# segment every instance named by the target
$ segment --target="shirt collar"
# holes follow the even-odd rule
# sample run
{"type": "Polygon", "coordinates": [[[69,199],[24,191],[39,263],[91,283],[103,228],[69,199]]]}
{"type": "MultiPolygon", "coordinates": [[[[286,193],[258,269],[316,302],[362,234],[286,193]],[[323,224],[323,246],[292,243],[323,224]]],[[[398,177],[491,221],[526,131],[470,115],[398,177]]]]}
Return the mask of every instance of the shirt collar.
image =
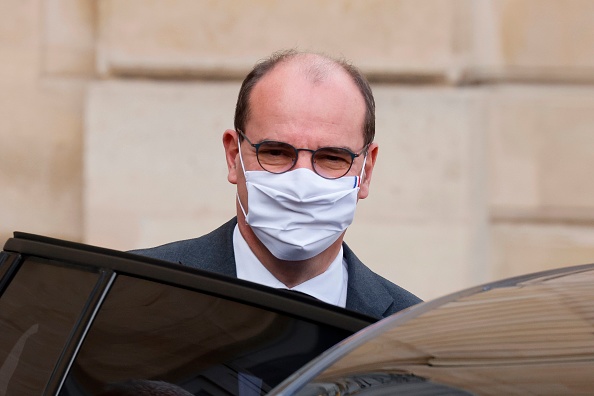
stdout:
{"type": "MultiPolygon", "coordinates": [[[[307,294],[327,303],[339,306],[344,308],[346,305],[346,295],[348,280],[348,273],[346,269],[346,264],[343,259],[343,250],[341,245],[339,253],[325,272],[294,287],[289,289],[297,291],[307,294]]],[[[288,289],[288,288],[263,266],[251,250],[236,225],[233,234],[233,243],[237,274],[237,278],[276,288],[288,289]]]]}

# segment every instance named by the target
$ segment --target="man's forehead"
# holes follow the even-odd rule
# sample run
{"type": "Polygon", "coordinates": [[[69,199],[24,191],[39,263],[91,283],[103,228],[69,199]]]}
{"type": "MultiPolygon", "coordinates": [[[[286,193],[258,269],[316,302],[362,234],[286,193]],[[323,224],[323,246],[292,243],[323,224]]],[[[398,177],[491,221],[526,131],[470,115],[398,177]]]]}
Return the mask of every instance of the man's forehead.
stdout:
{"type": "Polygon", "coordinates": [[[364,97],[351,77],[343,67],[332,60],[316,54],[299,54],[293,58],[282,61],[266,74],[256,83],[250,96],[250,106],[254,96],[266,96],[298,91],[313,89],[320,87],[325,87],[335,92],[347,102],[356,98],[364,105],[364,97]]]}
{"type": "Polygon", "coordinates": [[[289,76],[306,78],[310,82],[314,84],[322,82],[331,77],[339,76],[349,78],[348,73],[335,61],[321,55],[308,53],[294,55],[294,56],[280,62],[261,79],[263,80],[267,77],[271,77],[277,74],[289,75],[289,76]]]}

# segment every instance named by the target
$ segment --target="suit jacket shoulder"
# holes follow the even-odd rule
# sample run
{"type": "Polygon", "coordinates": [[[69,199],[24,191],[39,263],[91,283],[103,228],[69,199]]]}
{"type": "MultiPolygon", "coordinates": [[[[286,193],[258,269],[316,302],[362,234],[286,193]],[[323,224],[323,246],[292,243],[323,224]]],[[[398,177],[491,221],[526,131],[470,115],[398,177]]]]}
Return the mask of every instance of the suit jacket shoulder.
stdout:
{"type": "Polygon", "coordinates": [[[372,316],[379,318],[383,318],[389,316],[394,313],[416,304],[422,302],[418,297],[375,273],[365,266],[344,242],[343,247],[344,257],[348,266],[347,308],[372,316]]]}
{"type": "Polygon", "coordinates": [[[217,273],[229,276],[236,276],[236,269],[233,246],[233,231],[237,222],[235,217],[229,221],[213,231],[201,237],[185,240],[170,243],[153,248],[134,250],[129,253],[141,255],[177,263],[192,267],[217,273]]]}
{"type": "MultiPolygon", "coordinates": [[[[238,220],[234,218],[209,234],[197,238],[174,242],[153,248],[136,250],[130,252],[137,254],[177,263],[200,269],[234,277],[237,275],[233,244],[233,232],[238,220]]],[[[344,258],[348,266],[347,309],[354,310],[373,317],[382,318],[422,301],[419,298],[373,272],[361,262],[347,245],[343,243],[344,258]]]]}

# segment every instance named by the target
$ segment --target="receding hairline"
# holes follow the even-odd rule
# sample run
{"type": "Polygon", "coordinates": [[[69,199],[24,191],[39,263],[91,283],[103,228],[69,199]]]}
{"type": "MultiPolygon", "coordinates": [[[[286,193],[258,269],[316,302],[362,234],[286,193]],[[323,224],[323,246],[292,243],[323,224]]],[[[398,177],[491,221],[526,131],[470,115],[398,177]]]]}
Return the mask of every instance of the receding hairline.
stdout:
{"type": "Polygon", "coordinates": [[[311,83],[318,84],[326,80],[333,72],[338,71],[342,72],[346,76],[350,78],[347,68],[348,66],[345,60],[336,59],[324,54],[312,52],[307,52],[287,51],[278,54],[279,60],[275,64],[262,78],[263,79],[268,75],[272,73],[280,67],[295,66],[311,83]]]}

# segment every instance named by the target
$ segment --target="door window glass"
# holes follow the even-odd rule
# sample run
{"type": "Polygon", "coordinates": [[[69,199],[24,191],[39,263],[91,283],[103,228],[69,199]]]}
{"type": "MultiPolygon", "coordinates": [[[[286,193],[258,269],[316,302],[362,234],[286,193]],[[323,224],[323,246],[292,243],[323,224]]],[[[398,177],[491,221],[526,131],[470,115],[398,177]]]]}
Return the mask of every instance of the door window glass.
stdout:
{"type": "Polygon", "coordinates": [[[237,302],[173,286],[127,276],[119,275],[99,311],[75,361],[67,380],[61,391],[60,395],[94,395],[127,394],[122,389],[132,389],[136,386],[169,386],[196,395],[258,395],[268,391],[307,362],[347,336],[350,332],[326,325],[322,325],[237,302]]]}
{"type": "Polygon", "coordinates": [[[11,254],[1,251],[0,252],[0,295],[1,297],[3,286],[7,282],[4,278],[7,273],[9,268],[16,258],[16,254],[11,254]]]}
{"type": "Polygon", "coordinates": [[[10,394],[19,395],[41,395],[72,330],[98,278],[98,274],[71,267],[57,265],[38,259],[26,259],[0,299],[0,395],[10,394]]]}

